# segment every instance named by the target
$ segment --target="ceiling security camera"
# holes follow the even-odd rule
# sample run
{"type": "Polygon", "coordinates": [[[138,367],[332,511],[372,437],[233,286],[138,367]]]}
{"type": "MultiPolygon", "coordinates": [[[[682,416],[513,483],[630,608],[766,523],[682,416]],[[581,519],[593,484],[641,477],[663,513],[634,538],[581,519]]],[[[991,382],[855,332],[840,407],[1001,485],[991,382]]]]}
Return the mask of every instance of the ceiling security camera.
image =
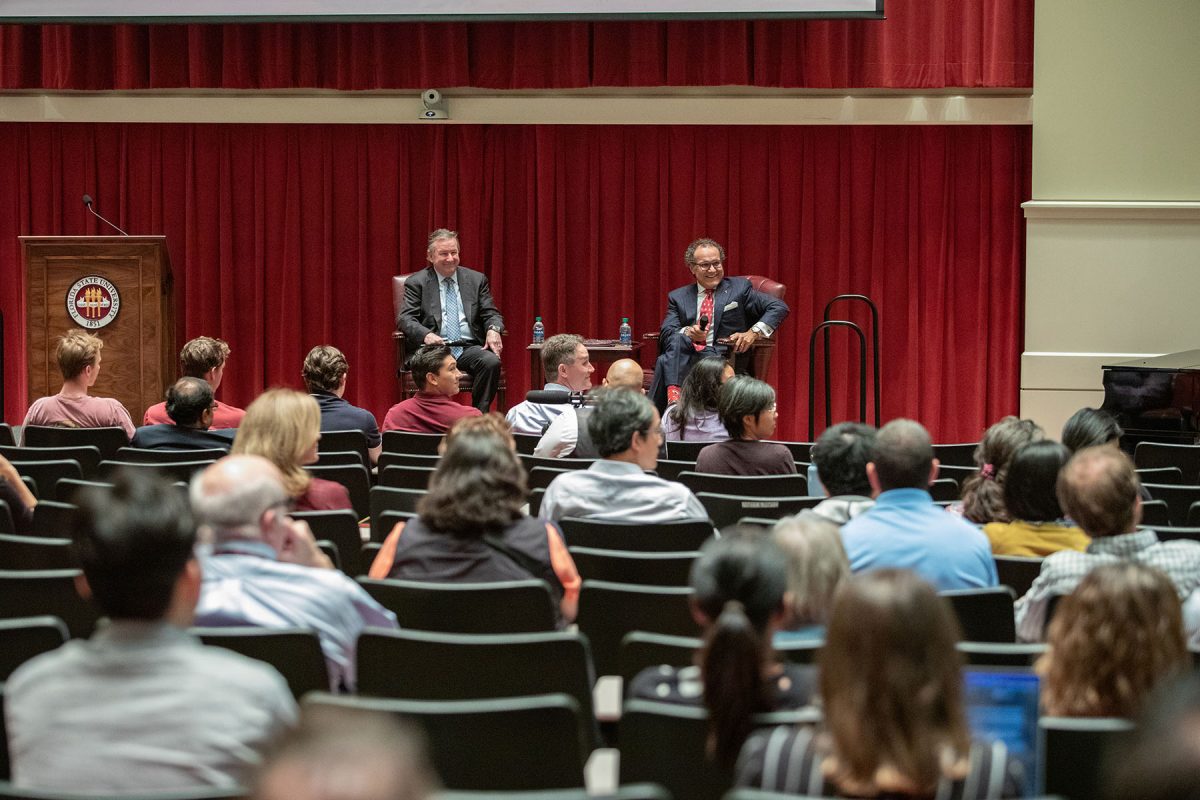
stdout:
{"type": "Polygon", "coordinates": [[[447,106],[440,92],[436,89],[426,89],[421,94],[421,99],[425,110],[420,114],[420,119],[449,119],[447,106]]]}

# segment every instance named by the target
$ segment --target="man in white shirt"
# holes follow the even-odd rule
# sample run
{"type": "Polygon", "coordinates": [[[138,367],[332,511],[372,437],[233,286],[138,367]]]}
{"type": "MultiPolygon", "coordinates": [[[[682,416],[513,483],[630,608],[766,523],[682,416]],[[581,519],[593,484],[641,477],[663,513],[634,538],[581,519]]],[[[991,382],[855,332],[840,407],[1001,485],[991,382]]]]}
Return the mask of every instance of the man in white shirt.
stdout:
{"type": "MultiPolygon", "coordinates": [[[[565,395],[583,393],[591,389],[591,376],[595,370],[582,337],[574,334],[559,334],[549,338],[542,347],[541,356],[547,381],[542,391],[561,393],[565,395]]],[[[545,403],[526,400],[509,409],[506,419],[514,433],[542,435],[550,423],[570,405],[565,396],[562,403],[545,403]]]]}

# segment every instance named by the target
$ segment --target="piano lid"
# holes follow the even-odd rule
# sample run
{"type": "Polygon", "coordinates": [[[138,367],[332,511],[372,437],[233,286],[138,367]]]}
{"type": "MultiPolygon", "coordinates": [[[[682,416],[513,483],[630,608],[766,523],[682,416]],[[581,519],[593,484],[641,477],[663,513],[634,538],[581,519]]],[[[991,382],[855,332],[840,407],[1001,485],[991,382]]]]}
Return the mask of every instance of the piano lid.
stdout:
{"type": "Polygon", "coordinates": [[[1137,372],[1163,371],[1172,372],[1200,372],[1200,349],[1197,349],[1153,357],[1140,358],[1102,366],[1102,370],[1127,370],[1137,372]]]}

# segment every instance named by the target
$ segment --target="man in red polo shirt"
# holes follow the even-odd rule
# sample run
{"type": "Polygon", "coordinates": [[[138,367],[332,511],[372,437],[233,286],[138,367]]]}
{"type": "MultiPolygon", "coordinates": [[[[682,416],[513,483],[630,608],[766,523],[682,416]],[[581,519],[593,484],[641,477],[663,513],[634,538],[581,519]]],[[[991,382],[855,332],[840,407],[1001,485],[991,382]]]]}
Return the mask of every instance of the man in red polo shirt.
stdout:
{"type": "MultiPolygon", "coordinates": [[[[221,382],[226,362],[230,353],[230,348],[224,340],[201,336],[188,341],[179,353],[183,377],[193,377],[202,379],[209,383],[215,396],[221,382]]],[[[245,410],[217,401],[213,414],[212,429],[237,428],[245,414],[245,410]]],[[[166,403],[162,402],[149,407],[144,414],[143,425],[174,424],[166,410],[166,403]]]]}
{"type": "Polygon", "coordinates": [[[393,406],[386,414],[381,431],[396,430],[421,433],[444,433],[459,418],[481,415],[480,409],[456,402],[453,397],[459,393],[459,372],[456,361],[448,346],[435,344],[422,346],[409,361],[414,382],[420,389],[418,394],[393,406]]]}

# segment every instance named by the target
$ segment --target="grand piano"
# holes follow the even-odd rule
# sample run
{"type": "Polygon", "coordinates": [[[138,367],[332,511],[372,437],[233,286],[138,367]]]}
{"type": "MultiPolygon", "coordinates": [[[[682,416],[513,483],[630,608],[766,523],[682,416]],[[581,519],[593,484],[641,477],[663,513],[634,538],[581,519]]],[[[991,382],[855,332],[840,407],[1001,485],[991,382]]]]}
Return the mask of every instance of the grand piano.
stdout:
{"type": "Polygon", "coordinates": [[[1126,433],[1123,446],[1130,449],[1139,441],[1154,441],[1181,444],[1200,444],[1200,349],[1159,356],[1137,359],[1102,366],[1105,397],[1101,408],[1114,414],[1126,433]]]}

